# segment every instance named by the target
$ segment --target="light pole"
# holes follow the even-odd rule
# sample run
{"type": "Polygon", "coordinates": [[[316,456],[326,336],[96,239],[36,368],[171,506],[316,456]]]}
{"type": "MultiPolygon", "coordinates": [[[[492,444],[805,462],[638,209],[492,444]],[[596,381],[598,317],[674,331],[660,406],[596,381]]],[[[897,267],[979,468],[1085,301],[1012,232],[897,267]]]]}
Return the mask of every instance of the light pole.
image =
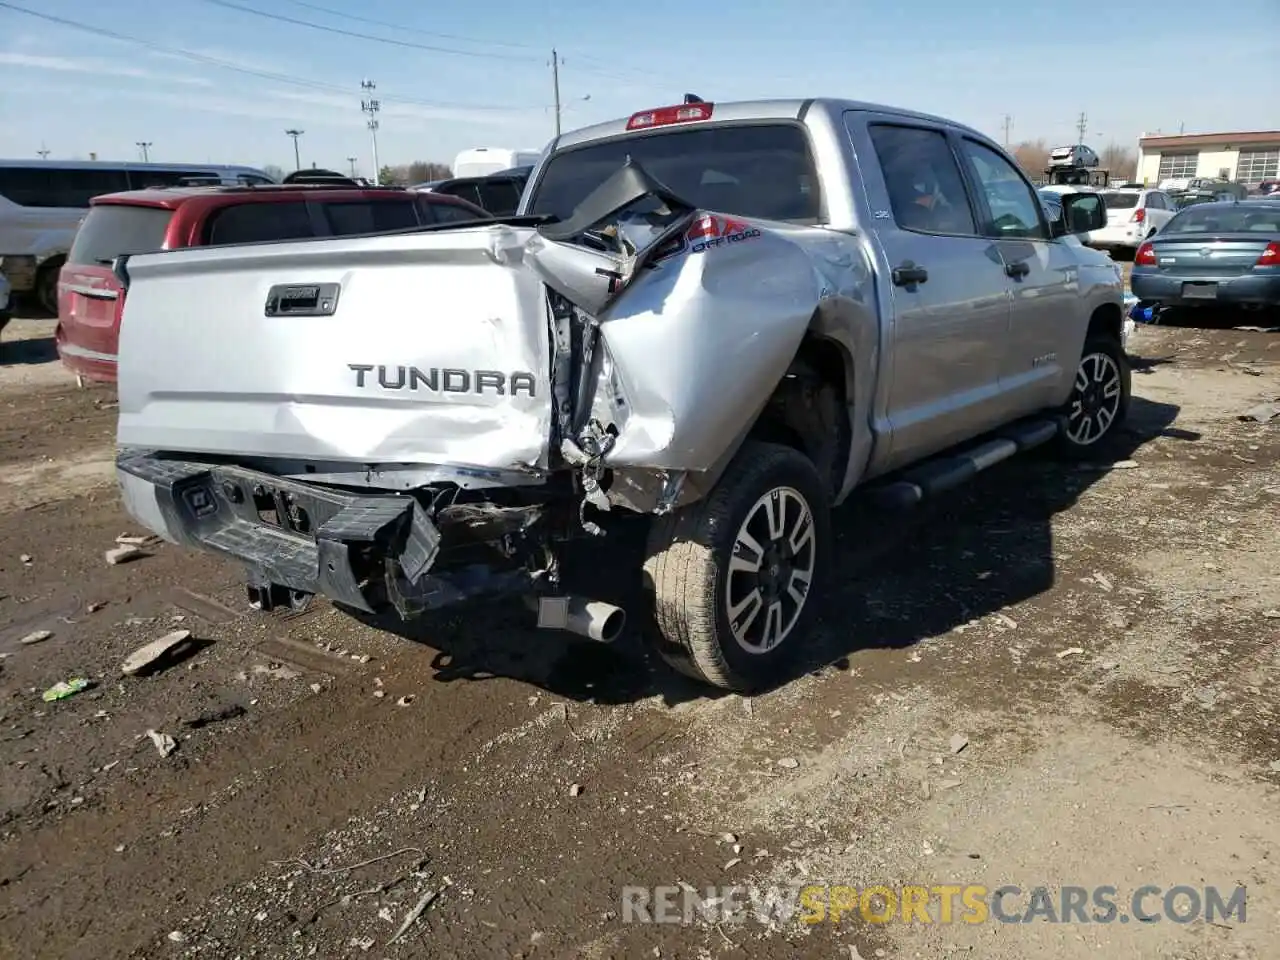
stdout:
{"type": "Polygon", "coordinates": [[[373,97],[373,92],[376,88],[376,83],[366,78],[361,83],[362,90],[367,96],[362,100],[361,105],[362,112],[368,114],[367,126],[370,131],[372,144],[374,184],[380,186],[380,165],[378,155],[377,133],[379,126],[377,115],[380,110],[380,101],[373,97]]]}
{"type": "Polygon", "coordinates": [[[139,141],[135,143],[141,150],[143,162],[148,164],[149,160],[149,148],[154,144],[149,141],[139,141]]]}
{"type": "Polygon", "coordinates": [[[41,159],[46,161],[51,151],[47,149],[44,143],[42,143],[42,147],[37,152],[41,159]]]}
{"type": "Polygon", "coordinates": [[[350,165],[351,178],[352,176],[353,180],[356,176],[356,166],[355,166],[357,159],[356,157],[348,157],[347,159],[350,165]]]}
{"type": "Polygon", "coordinates": [[[295,154],[295,170],[301,170],[299,147],[299,138],[306,132],[299,129],[287,129],[285,132],[287,136],[292,137],[295,154]]]}

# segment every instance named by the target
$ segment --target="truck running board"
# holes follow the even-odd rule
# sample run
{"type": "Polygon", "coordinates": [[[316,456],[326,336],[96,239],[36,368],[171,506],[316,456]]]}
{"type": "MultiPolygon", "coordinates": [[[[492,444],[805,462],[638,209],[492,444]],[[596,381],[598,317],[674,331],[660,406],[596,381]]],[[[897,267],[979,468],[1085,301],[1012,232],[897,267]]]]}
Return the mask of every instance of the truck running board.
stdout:
{"type": "Polygon", "coordinates": [[[925,499],[959,486],[984,470],[1018,453],[1026,451],[1052,440],[1060,431],[1060,421],[1056,419],[1036,419],[1014,423],[995,432],[990,439],[958,453],[947,453],[907,469],[891,482],[869,488],[866,495],[873,504],[888,509],[905,509],[917,505],[925,499]]]}

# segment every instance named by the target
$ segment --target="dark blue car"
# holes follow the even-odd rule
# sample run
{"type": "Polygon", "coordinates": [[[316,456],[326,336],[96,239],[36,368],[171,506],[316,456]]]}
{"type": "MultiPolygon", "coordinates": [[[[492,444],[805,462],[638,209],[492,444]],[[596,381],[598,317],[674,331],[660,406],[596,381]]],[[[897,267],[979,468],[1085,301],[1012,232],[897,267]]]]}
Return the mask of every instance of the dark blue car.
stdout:
{"type": "Polygon", "coordinates": [[[1129,286],[1139,300],[1167,306],[1185,306],[1203,304],[1278,306],[1280,302],[1280,203],[1268,200],[1200,203],[1183,209],[1153,237],[1137,248],[1129,286]]]}

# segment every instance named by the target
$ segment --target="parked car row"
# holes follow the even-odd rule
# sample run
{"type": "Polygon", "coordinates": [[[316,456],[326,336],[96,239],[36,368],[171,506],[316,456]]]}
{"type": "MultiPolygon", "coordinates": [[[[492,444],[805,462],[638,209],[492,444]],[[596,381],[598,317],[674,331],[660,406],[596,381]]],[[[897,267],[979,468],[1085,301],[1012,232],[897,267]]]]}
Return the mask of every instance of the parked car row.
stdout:
{"type": "Polygon", "coordinates": [[[33,295],[44,309],[52,313],[57,309],[57,276],[93,196],[137,189],[202,184],[264,185],[274,182],[268,174],[256,168],[220,165],[39,161],[0,161],[0,273],[6,278],[14,294],[33,295]]]}
{"type": "Polygon", "coordinates": [[[176,187],[124,192],[95,197],[73,242],[58,282],[56,346],[63,363],[81,378],[104,381],[116,380],[118,336],[126,294],[111,267],[119,257],[141,253],[195,247],[383,233],[403,229],[488,219],[486,211],[457,197],[413,192],[398,188],[367,187],[326,171],[305,171],[291,183],[254,186],[176,187]]]}

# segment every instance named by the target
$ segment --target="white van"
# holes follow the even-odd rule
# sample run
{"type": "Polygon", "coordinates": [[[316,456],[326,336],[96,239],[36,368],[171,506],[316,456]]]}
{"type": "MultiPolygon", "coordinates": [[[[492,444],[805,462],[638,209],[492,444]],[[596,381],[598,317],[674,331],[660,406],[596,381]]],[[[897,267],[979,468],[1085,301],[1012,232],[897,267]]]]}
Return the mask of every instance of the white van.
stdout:
{"type": "Polygon", "coordinates": [[[541,156],[541,151],[532,149],[516,150],[502,148],[478,147],[460,152],[455,159],[452,169],[452,179],[481,176],[523,166],[535,165],[541,156]]]}
{"type": "Polygon", "coordinates": [[[269,184],[274,182],[268,174],[255,168],[210,164],[165,164],[93,161],[87,162],[0,160],[0,273],[7,279],[13,294],[34,293],[42,308],[56,314],[57,276],[92,197],[134,189],[202,184],[269,184]]]}

